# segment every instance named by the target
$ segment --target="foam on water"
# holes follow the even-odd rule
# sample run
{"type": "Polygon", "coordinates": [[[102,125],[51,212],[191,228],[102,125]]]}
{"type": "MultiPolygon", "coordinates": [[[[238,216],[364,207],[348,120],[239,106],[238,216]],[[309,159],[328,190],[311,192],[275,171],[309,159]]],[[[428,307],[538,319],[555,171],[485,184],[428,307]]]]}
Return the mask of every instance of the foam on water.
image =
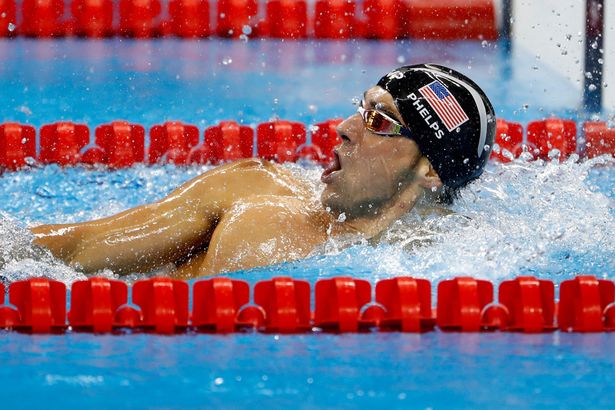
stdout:
{"type": "MultiPolygon", "coordinates": [[[[340,274],[373,279],[401,275],[411,275],[436,280],[454,275],[470,275],[497,280],[521,274],[545,276],[557,281],[574,274],[583,273],[615,278],[615,243],[610,239],[615,229],[614,205],[615,177],[614,161],[603,157],[581,162],[573,158],[561,164],[518,161],[507,165],[491,164],[480,179],[466,188],[448,212],[411,212],[392,226],[376,240],[369,242],[356,237],[333,240],[316,250],[312,257],[299,261],[233,274],[249,280],[257,280],[283,274],[311,280],[340,274]]],[[[205,171],[207,167],[182,168],[172,166],[138,167],[114,172],[48,167],[4,175],[0,196],[0,209],[4,212],[0,220],[0,274],[9,280],[44,275],[70,283],[85,276],[55,260],[47,251],[33,246],[27,226],[43,222],[70,222],[106,216],[130,207],[161,198],[183,182],[205,171]]],[[[288,167],[304,176],[318,189],[319,167],[302,164],[288,167]]],[[[112,272],[101,272],[106,276],[112,276],[112,272]]]]}

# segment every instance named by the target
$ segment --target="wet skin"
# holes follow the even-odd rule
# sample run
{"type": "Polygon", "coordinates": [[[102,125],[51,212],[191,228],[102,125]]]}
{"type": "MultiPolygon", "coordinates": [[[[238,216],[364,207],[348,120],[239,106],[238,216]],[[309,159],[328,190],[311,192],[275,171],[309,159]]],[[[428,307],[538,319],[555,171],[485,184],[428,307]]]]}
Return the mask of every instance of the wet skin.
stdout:
{"type": "MultiPolygon", "coordinates": [[[[57,257],[79,270],[92,274],[106,268],[120,274],[149,272],[170,264],[175,266],[172,276],[186,278],[210,275],[304,258],[332,235],[359,234],[369,238],[378,234],[412,208],[425,191],[440,187],[441,181],[427,159],[421,155],[415,142],[403,137],[383,137],[368,130],[359,114],[353,114],[336,128],[343,142],[336,148],[336,158],[323,174],[324,189],[319,200],[306,182],[295,177],[286,169],[274,163],[256,159],[246,159],[215,168],[187,182],[160,201],[136,207],[106,218],[74,224],[43,225],[32,228],[36,243],[47,248],[57,257]]],[[[380,109],[403,124],[390,94],[378,86],[365,92],[364,108],[380,109]]]]}

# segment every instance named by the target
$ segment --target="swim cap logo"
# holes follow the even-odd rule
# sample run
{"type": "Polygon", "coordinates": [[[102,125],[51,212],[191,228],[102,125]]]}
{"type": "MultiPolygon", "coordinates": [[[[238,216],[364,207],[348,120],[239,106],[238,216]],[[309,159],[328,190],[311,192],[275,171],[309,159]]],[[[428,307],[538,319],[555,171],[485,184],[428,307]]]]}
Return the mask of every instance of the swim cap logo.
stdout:
{"type": "Polygon", "coordinates": [[[397,80],[404,78],[404,74],[402,72],[398,71],[392,71],[385,76],[390,79],[399,79],[397,80]]]}
{"type": "Polygon", "coordinates": [[[419,99],[417,95],[412,92],[408,97],[413,101],[413,105],[425,122],[434,132],[434,136],[439,139],[444,136],[444,130],[440,128],[440,126],[437,120],[432,120],[432,116],[425,106],[421,103],[423,98],[419,99]]]}
{"type": "Polygon", "coordinates": [[[419,89],[419,93],[424,97],[448,130],[450,132],[466,122],[470,119],[456,99],[440,81],[435,80],[419,89]]]}

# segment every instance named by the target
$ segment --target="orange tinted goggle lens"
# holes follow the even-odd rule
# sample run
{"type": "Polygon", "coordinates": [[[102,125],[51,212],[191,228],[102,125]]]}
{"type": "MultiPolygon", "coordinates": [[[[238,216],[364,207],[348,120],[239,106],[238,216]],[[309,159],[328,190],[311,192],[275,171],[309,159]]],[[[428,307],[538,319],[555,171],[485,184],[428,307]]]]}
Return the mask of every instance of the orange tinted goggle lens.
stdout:
{"type": "Polygon", "coordinates": [[[381,133],[386,133],[390,132],[393,128],[393,124],[385,117],[377,111],[373,110],[365,110],[364,113],[364,120],[367,128],[374,132],[381,133]]]}

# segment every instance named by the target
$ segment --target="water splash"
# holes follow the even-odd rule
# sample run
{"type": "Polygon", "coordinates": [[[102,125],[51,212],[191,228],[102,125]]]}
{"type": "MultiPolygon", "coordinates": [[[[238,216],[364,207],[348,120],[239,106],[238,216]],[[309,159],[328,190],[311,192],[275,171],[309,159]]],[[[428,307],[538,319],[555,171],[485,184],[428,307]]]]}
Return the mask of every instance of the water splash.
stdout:
{"type": "MultiPolygon", "coordinates": [[[[510,164],[490,164],[481,179],[463,190],[460,197],[449,210],[436,209],[425,212],[412,211],[394,224],[376,240],[369,242],[357,237],[338,238],[325,244],[309,258],[300,261],[235,273],[234,276],[253,281],[284,274],[311,280],[337,275],[351,275],[372,280],[399,275],[410,275],[437,280],[455,275],[471,275],[496,281],[521,274],[531,274],[557,280],[579,273],[615,278],[615,243],[611,239],[615,226],[615,162],[604,157],[576,163],[574,157],[563,164],[517,161],[510,164]]],[[[61,169],[54,166],[3,175],[0,197],[0,248],[0,274],[8,281],[34,276],[48,276],[68,283],[85,277],[55,260],[47,251],[31,245],[32,237],[26,226],[42,222],[69,222],[103,217],[140,204],[161,198],[183,182],[205,171],[208,167],[177,167],[171,166],[139,167],[111,172],[83,170],[79,168],[61,169]],[[53,196],[48,195],[42,187],[53,187],[53,196]]],[[[319,182],[320,168],[308,163],[288,164],[291,171],[307,179],[317,193],[323,187],[319,182]]],[[[125,279],[132,281],[143,276],[133,275],[125,279]]],[[[115,277],[111,272],[102,272],[104,276],[115,277]]]]}

